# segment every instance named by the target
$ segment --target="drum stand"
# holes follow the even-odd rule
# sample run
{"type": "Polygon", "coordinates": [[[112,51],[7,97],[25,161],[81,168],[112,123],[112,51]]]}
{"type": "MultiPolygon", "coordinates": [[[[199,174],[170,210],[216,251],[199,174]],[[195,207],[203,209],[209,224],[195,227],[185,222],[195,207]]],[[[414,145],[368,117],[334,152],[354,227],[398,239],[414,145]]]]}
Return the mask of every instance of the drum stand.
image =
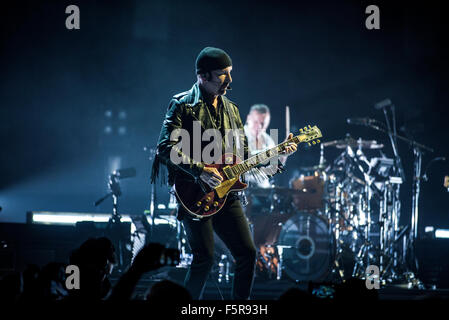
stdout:
{"type": "Polygon", "coordinates": [[[364,278],[366,268],[370,265],[373,258],[371,253],[375,247],[371,240],[371,207],[370,203],[372,195],[372,192],[370,184],[369,185],[367,180],[366,183],[364,193],[361,200],[365,200],[359,204],[359,216],[362,211],[365,216],[365,222],[363,236],[363,243],[358,252],[355,259],[355,263],[352,275],[353,277],[364,278]]]}
{"type": "MultiPolygon", "coordinates": [[[[349,248],[344,248],[345,241],[341,238],[343,231],[343,225],[351,226],[352,230],[350,232],[354,235],[354,232],[369,245],[370,245],[363,231],[359,229],[359,226],[355,226],[352,221],[345,216],[343,212],[349,212],[352,216],[352,210],[345,201],[343,191],[345,188],[344,184],[338,183],[335,187],[336,200],[335,207],[331,206],[329,199],[326,199],[325,206],[325,214],[327,218],[329,227],[329,234],[331,238],[335,239],[335,246],[332,251],[335,252],[334,262],[331,268],[331,272],[333,279],[330,281],[343,282],[352,274],[345,274],[345,263],[344,256],[347,252],[349,248]]],[[[351,239],[351,243],[349,246],[351,253],[355,253],[356,247],[354,236],[352,235],[351,239]]],[[[364,255],[365,247],[363,247],[363,251],[360,256],[364,255]]],[[[345,189],[349,189],[347,185],[345,189]]]]}
{"type": "Polygon", "coordinates": [[[379,265],[380,279],[383,283],[397,281],[402,273],[402,264],[399,258],[399,253],[398,242],[405,233],[402,232],[399,227],[400,205],[399,197],[400,185],[401,181],[390,177],[382,183],[382,192],[380,200],[379,217],[379,224],[380,228],[379,235],[379,265]]]}
{"type": "Polygon", "coordinates": [[[397,187],[385,186],[383,187],[390,189],[391,194],[383,197],[384,204],[381,201],[380,220],[381,233],[380,250],[380,258],[381,280],[386,281],[405,280],[409,287],[414,287],[423,288],[422,283],[416,278],[414,274],[418,269],[414,248],[418,233],[418,204],[420,188],[422,155],[422,150],[433,152],[432,149],[407,138],[397,135],[396,128],[395,107],[390,100],[385,100],[385,103],[380,103],[378,109],[382,109],[385,116],[385,124],[381,127],[377,121],[362,124],[376,130],[387,134],[391,143],[394,155],[394,164],[395,172],[397,177],[390,177],[388,183],[397,184],[397,187]],[[399,221],[400,213],[399,185],[405,180],[405,176],[398,150],[397,143],[397,138],[409,144],[413,149],[415,157],[414,166],[412,209],[411,225],[408,240],[405,236],[408,226],[399,229],[398,225],[399,221]],[[402,237],[403,239],[402,259],[399,259],[399,250],[397,244],[402,237]],[[387,107],[391,109],[392,117],[392,125],[390,122],[387,112],[387,107]],[[412,261],[412,272],[408,266],[407,261],[412,261]],[[385,258],[390,258],[389,264],[385,265],[385,258]],[[390,221],[391,225],[386,226],[385,223],[390,221]],[[391,201],[387,200],[391,197],[391,201]],[[402,275],[403,279],[399,279],[402,275]]]}
{"type": "MultiPolygon", "coordinates": [[[[328,233],[331,239],[334,239],[335,242],[329,245],[333,246],[332,250],[335,254],[331,268],[331,279],[328,281],[343,283],[348,276],[345,272],[343,257],[346,249],[343,246],[344,242],[341,236],[343,231],[343,222],[350,226],[352,224],[343,213],[351,211],[345,199],[345,191],[351,188],[351,183],[347,181],[350,175],[351,165],[346,156],[348,155],[344,152],[334,161],[334,165],[344,165],[344,179],[339,181],[335,178],[332,178],[332,175],[328,176],[328,182],[326,190],[325,188],[324,207],[324,214],[328,222],[328,233]],[[334,202],[331,201],[332,198],[334,202]]],[[[323,144],[322,144],[320,160],[320,164],[324,163],[323,148],[323,144]]],[[[350,247],[352,252],[354,249],[353,242],[350,247]]],[[[357,227],[353,228],[360,234],[361,234],[357,227]]]]}
{"type": "MultiPolygon", "coordinates": [[[[340,214],[343,212],[350,212],[350,208],[336,205],[336,227],[334,232],[336,239],[336,266],[339,265],[338,260],[341,256],[343,250],[341,246],[340,233],[340,221],[342,217],[355,231],[358,236],[362,239],[363,243],[355,256],[355,262],[352,273],[352,277],[364,278],[366,268],[370,265],[373,260],[372,252],[377,249],[371,239],[372,220],[371,219],[371,200],[373,196],[372,180],[368,173],[366,167],[370,165],[365,161],[360,149],[355,153],[352,148],[348,146],[345,151],[343,157],[345,164],[345,176],[351,179],[348,183],[349,193],[350,195],[352,186],[356,183],[353,181],[359,179],[350,174],[355,167],[363,174],[364,178],[363,185],[364,185],[363,192],[361,192],[358,202],[357,215],[359,222],[356,227],[353,221],[347,221],[347,218],[340,214]],[[362,225],[360,222],[363,216],[363,221],[362,225]]],[[[344,203],[344,198],[338,196],[338,185],[337,187],[337,198],[340,198],[339,202],[344,203]]],[[[350,249],[354,250],[355,246],[353,242],[350,249]]],[[[340,275],[342,274],[340,269],[340,275]]]]}

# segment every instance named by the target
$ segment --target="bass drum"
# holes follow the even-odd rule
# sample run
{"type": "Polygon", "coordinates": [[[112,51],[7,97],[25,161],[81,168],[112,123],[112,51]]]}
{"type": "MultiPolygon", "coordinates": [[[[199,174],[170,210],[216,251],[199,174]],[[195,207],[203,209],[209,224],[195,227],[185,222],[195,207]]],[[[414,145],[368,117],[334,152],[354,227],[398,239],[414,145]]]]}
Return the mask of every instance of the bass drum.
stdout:
{"type": "Polygon", "coordinates": [[[331,270],[332,264],[334,260],[334,250],[335,242],[333,237],[325,220],[321,217],[313,213],[303,212],[298,212],[285,222],[282,226],[276,245],[281,261],[282,273],[296,281],[323,281],[328,275],[331,270]]]}

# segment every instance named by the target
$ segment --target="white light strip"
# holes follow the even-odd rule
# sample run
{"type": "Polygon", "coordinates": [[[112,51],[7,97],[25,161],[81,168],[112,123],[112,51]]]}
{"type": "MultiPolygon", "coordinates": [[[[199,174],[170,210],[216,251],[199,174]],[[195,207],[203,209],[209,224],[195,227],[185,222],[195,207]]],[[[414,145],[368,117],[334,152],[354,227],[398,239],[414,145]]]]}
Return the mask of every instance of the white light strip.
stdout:
{"type": "Polygon", "coordinates": [[[435,232],[435,238],[449,238],[449,230],[447,229],[436,229],[435,232]]]}
{"type": "MultiPolygon", "coordinates": [[[[108,214],[85,214],[53,213],[48,212],[44,213],[33,213],[32,218],[32,223],[51,224],[70,224],[74,225],[78,222],[86,221],[90,221],[100,223],[107,223],[112,215],[108,214]]],[[[155,218],[155,225],[165,224],[169,224],[176,227],[176,222],[175,217],[171,217],[167,219],[155,218]]],[[[122,222],[132,222],[132,218],[128,215],[124,215],[121,219],[122,222]]],[[[148,224],[151,224],[151,218],[147,217],[148,224]]]]}
{"type": "Polygon", "coordinates": [[[177,207],[177,203],[169,203],[168,206],[169,209],[176,209],[177,207]]]}
{"type": "MultiPolygon", "coordinates": [[[[76,224],[77,222],[86,221],[98,222],[101,223],[108,222],[111,215],[103,214],[94,214],[96,215],[88,214],[52,214],[47,213],[43,214],[39,213],[33,213],[32,223],[46,223],[51,224],[49,223],[62,224],[76,224]]],[[[131,218],[128,216],[122,216],[121,222],[131,222],[131,218]]]]}
{"type": "Polygon", "coordinates": [[[94,216],[87,216],[65,215],[59,215],[37,214],[33,214],[33,223],[47,223],[70,224],[75,224],[76,222],[83,221],[104,222],[108,222],[109,218],[108,217],[94,216]]]}

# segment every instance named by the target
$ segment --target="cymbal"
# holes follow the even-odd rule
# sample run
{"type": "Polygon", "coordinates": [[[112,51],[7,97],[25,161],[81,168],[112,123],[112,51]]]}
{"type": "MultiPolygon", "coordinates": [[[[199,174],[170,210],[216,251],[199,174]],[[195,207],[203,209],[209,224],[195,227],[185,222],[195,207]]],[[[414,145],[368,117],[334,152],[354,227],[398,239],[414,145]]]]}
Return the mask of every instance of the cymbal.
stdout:
{"type": "Polygon", "coordinates": [[[360,138],[356,140],[350,137],[344,139],[331,141],[322,143],[323,147],[328,147],[332,146],[337,148],[338,149],[344,149],[348,147],[348,146],[352,148],[373,149],[380,149],[384,147],[384,145],[383,144],[379,144],[376,140],[363,140],[360,138]]]}

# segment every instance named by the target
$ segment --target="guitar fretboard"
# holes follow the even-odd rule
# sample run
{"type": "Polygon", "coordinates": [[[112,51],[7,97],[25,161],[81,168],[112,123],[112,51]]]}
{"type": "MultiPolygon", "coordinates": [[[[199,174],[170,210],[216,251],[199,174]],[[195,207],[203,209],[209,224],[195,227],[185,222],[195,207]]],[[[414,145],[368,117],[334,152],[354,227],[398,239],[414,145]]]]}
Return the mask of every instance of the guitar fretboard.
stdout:
{"type": "Polygon", "coordinates": [[[298,144],[304,141],[304,139],[300,139],[301,135],[300,135],[286,141],[270,149],[261,152],[253,156],[242,162],[231,167],[231,170],[234,175],[240,175],[250,170],[258,165],[275,157],[285,150],[285,148],[289,143],[293,142],[298,144]]]}

